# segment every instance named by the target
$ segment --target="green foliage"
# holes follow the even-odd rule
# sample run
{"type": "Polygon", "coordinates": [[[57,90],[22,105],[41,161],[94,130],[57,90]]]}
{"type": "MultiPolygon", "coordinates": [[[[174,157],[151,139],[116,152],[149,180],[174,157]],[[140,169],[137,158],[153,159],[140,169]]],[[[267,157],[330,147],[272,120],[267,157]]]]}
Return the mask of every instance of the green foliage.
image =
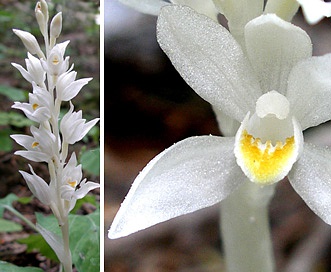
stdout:
{"type": "Polygon", "coordinates": [[[79,272],[89,272],[100,271],[100,211],[98,208],[95,212],[85,216],[75,215],[70,215],[70,246],[72,254],[73,263],[79,272]]]}
{"type": "Polygon", "coordinates": [[[41,254],[49,259],[53,260],[58,262],[58,259],[56,255],[52,249],[40,234],[32,234],[25,238],[19,239],[17,240],[19,243],[27,245],[27,253],[30,253],[36,251],[40,252],[41,254]]]}
{"type": "Polygon", "coordinates": [[[95,148],[97,149],[89,150],[83,150],[80,157],[80,162],[82,165],[83,169],[89,172],[90,173],[98,176],[100,173],[100,148],[95,148]]]}
{"type": "Polygon", "coordinates": [[[13,101],[25,101],[27,97],[27,92],[23,91],[23,90],[8,86],[4,85],[0,85],[0,94],[4,95],[5,96],[9,99],[13,101]]]}
{"type": "Polygon", "coordinates": [[[0,219],[0,232],[12,232],[21,231],[23,229],[21,225],[11,221],[1,218],[0,219]]]}
{"type": "MultiPolygon", "coordinates": [[[[69,217],[70,246],[73,262],[78,272],[92,272],[100,270],[100,212],[98,208],[95,212],[87,215],[76,215],[70,214],[69,217]]],[[[38,224],[39,224],[48,230],[60,236],[60,229],[57,224],[57,220],[53,215],[49,216],[45,216],[39,213],[36,214],[38,224]]],[[[27,246],[32,249],[40,251],[43,255],[46,254],[50,258],[49,252],[45,250],[43,242],[36,238],[24,242],[32,242],[27,246]]]]}
{"type": "Polygon", "coordinates": [[[19,267],[9,263],[2,261],[0,261],[0,271],[3,272],[43,272],[43,270],[39,268],[31,267],[19,267]]]}
{"type": "Polygon", "coordinates": [[[3,217],[3,213],[5,209],[5,206],[9,206],[12,207],[12,203],[18,199],[18,197],[14,194],[11,193],[9,194],[5,197],[1,199],[0,200],[0,217],[3,217]]]}
{"type": "Polygon", "coordinates": [[[34,197],[33,195],[29,197],[21,197],[18,199],[17,200],[19,203],[24,204],[29,204],[34,197]]]}

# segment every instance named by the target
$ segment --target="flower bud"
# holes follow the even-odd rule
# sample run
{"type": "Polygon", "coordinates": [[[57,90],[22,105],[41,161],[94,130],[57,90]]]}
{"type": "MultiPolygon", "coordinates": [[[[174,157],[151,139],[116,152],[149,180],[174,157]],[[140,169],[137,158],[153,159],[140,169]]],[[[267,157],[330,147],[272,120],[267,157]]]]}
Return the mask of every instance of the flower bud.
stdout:
{"type": "Polygon", "coordinates": [[[21,40],[28,51],[32,54],[36,54],[41,58],[45,57],[44,56],[36,39],[32,34],[26,31],[19,30],[17,29],[13,29],[13,31],[21,40]]]}
{"type": "MultiPolygon", "coordinates": [[[[48,7],[48,6],[45,0],[40,0],[42,1],[37,2],[35,9],[36,17],[37,15],[37,13],[40,12],[44,17],[45,23],[47,24],[49,18],[48,7]]],[[[38,21],[38,18],[37,19],[38,21]]],[[[38,22],[39,24],[39,21],[38,22]]]]}
{"type": "Polygon", "coordinates": [[[50,25],[50,37],[53,38],[58,38],[61,32],[62,28],[62,14],[63,13],[59,12],[53,18],[50,25]]]}

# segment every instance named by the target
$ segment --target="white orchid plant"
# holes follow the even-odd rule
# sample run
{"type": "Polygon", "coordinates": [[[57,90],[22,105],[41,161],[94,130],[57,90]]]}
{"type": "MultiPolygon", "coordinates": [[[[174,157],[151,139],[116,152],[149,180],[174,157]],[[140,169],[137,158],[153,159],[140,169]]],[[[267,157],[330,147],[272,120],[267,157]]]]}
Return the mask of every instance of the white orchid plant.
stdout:
{"type": "MultiPolygon", "coordinates": [[[[109,230],[109,239],[123,237],[156,224],[221,202],[221,229],[223,236],[228,271],[275,271],[269,232],[267,208],[277,183],[287,178],[295,190],[315,213],[328,224],[331,224],[331,151],[327,148],[315,146],[304,141],[303,130],[318,125],[331,119],[331,54],[316,57],[312,57],[312,43],[306,32],[290,22],[301,4],[306,8],[304,1],[290,1],[268,0],[265,6],[262,0],[247,1],[221,0],[207,1],[212,7],[208,12],[200,9],[206,1],[158,1],[146,0],[138,9],[158,15],[157,28],[158,42],[177,70],[194,91],[212,105],[224,136],[197,136],[180,141],[164,151],[151,160],[134,181],[109,230]],[[229,31],[215,20],[216,13],[222,13],[228,21],[229,31]]],[[[136,8],[138,2],[121,0],[136,8]]],[[[326,14],[319,14],[321,19],[326,14]]]]}
{"type": "Polygon", "coordinates": [[[48,6],[45,0],[36,3],[35,13],[38,24],[45,43],[45,52],[43,52],[35,37],[31,33],[21,30],[14,29],[14,33],[20,38],[27,50],[26,68],[18,64],[12,64],[32,86],[33,91],[29,95],[29,101],[25,103],[15,102],[12,108],[22,110],[25,116],[36,123],[30,129],[32,135],[10,135],[14,140],[25,149],[14,153],[34,162],[43,162],[48,165],[49,175],[49,183],[37,175],[30,164],[30,172],[20,171],[33,195],[46,205],[50,207],[57,220],[62,232],[62,237],[58,237],[53,233],[37,224],[37,229],[53,249],[57,255],[63,267],[66,272],[72,272],[72,263],[69,245],[69,228],[68,215],[75,205],[77,200],[82,198],[90,191],[99,187],[100,184],[82,179],[82,166],[78,163],[74,151],[70,154],[69,147],[82,139],[98,121],[99,117],[88,122],[82,118],[82,111],[75,112],[71,100],[75,98],[82,88],[91,78],[76,79],[77,73],[73,70],[74,66],[69,64],[69,56],[65,56],[65,51],[70,41],[57,42],[62,30],[62,12],[57,13],[49,23],[49,17],[48,6]],[[69,102],[69,110],[61,119],[60,112],[63,102],[69,102]]]}

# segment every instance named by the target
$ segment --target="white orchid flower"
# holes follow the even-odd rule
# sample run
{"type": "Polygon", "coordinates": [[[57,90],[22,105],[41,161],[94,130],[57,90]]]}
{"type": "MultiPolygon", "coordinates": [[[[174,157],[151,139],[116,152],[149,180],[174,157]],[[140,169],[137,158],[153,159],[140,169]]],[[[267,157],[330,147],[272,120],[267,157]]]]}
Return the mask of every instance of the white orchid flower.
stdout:
{"type": "Polygon", "coordinates": [[[47,60],[41,59],[41,64],[42,62],[43,69],[51,75],[58,76],[67,71],[69,67],[69,56],[65,57],[64,56],[66,48],[70,41],[66,41],[55,45],[51,50],[49,54],[49,56],[47,56],[47,60]]]}
{"type": "Polygon", "coordinates": [[[303,141],[302,130],[323,123],[331,118],[330,104],[331,100],[331,55],[312,57],[312,46],[308,35],[301,29],[271,14],[263,15],[250,21],[245,28],[245,42],[247,55],[243,53],[242,48],[222,26],[186,7],[171,6],[163,8],[158,20],[158,39],[161,46],[184,79],[199,95],[231,117],[242,123],[235,137],[199,136],[189,138],[179,142],[156,156],[142,171],[135,180],[117,214],[109,231],[109,238],[118,238],[181,215],[216,204],[224,199],[241,185],[247,182],[253,182],[260,186],[266,186],[280,181],[283,177],[288,176],[290,183],[311,209],[326,222],[331,224],[331,152],[326,149],[314,146],[303,141]]]}
{"type": "Polygon", "coordinates": [[[54,154],[58,153],[57,149],[56,138],[50,131],[41,126],[37,128],[32,125],[30,129],[33,136],[16,134],[11,136],[19,145],[23,146],[26,150],[20,150],[15,152],[14,154],[19,155],[33,161],[38,162],[48,162],[53,158],[54,154]]]}
{"type": "Polygon", "coordinates": [[[75,153],[72,153],[70,159],[66,165],[63,170],[62,181],[62,185],[60,189],[61,193],[61,198],[70,202],[69,208],[67,212],[69,213],[74,207],[76,203],[77,199],[80,199],[86,196],[88,192],[101,186],[97,183],[91,182],[86,182],[86,178],[82,180],[82,169],[81,165],[77,165],[77,161],[75,153]]]}
{"type": "Polygon", "coordinates": [[[75,97],[80,91],[92,78],[84,78],[76,80],[76,75],[78,74],[74,71],[68,71],[66,72],[61,74],[58,78],[56,84],[57,96],[59,100],[64,101],[68,101],[75,97]]]}
{"type": "Polygon", "coordinates": [[[68,144],[73,144],[81,140],[96,123],[98,122],[99,118],[96,118],[86,123],[86,119],[82,119],[82,111],[74,112],[74,107],[72,103],[70,103],[70,108],[68,112],[64,115],[61,121],[60,126],[61,131],[63,138],[63,142],[70,143],[68,144]]]}
{"type": "Polygon", "coordinates": [[[28,57],[29,58],[25,59],[27,69],[24,69],[21,65],[14,63],[11,64],[17,69],[18,69],[21,74],[27,81],[31,83],[33,82],[42,87],[46,78],[46,72],[44,71],[42,66],[40,60],[29,53],[28,52],[28,57]]]}
{"type": "Polygon", "coordinates": [[[36,85],[36,83],[32,81],[33,89],[33,93],[29,93],[29,103],[14,102],[14,105],[12,105],[12,108],[18,109],[23,111],[26,116],[31,120],[36,122],[41,123],[50,119],[53,106],[51,94],[46,90],[36,85]]]}
{"type": "Polygon", "coordinates": [[[331,3],[327,2],[325,2],[322,0],[297,0],[297,1],[301,6],[304,15],[306,20],[309,24],[316,24],[320,21],[325,17],[330,17],[331,15],[331,3]]]}

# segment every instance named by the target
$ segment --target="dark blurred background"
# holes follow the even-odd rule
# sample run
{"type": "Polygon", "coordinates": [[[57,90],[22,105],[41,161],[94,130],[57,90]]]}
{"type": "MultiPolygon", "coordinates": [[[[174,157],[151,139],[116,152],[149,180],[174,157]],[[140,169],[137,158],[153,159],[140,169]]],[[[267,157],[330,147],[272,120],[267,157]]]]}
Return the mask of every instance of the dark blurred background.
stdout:
{"type": "MultiPolygon", "coordinates": [[[[174,143],[190,136],[210,134],[221,135],[211,107],[188,87],[163,53],[156,42],[156,17],[139,13],[113,0],[107,0],[105,4],[105,164],[105,235],[120,205],[139,171],[156,155],[174,143]]],[[[219,205],[174,219],[125,238],[110,240],[105,236],[105,271],[110,272],[168,272],[172,271],[189,272],[201,272],[224,271],[224,261],[222,255],[222,242],[219,236],[219,205]]],[[[278,184],[277,191],[270,207],[270,220],[277,267],[277,271],[331,271],[330,247],[331,229],[313,214],[294,191],[286,180],[278,184]]],[[[306,30],[312,38],[314,45],[314,55],[320,55],[331,52],[330,20],[324,20],[318,25],[310,26],[305,23],[300,10],[293,22],[306,30]]],[[[313,142],[331,145],[330,128],[328,123],[317,128],[306,132],[306,138],[313,142]]]]}

